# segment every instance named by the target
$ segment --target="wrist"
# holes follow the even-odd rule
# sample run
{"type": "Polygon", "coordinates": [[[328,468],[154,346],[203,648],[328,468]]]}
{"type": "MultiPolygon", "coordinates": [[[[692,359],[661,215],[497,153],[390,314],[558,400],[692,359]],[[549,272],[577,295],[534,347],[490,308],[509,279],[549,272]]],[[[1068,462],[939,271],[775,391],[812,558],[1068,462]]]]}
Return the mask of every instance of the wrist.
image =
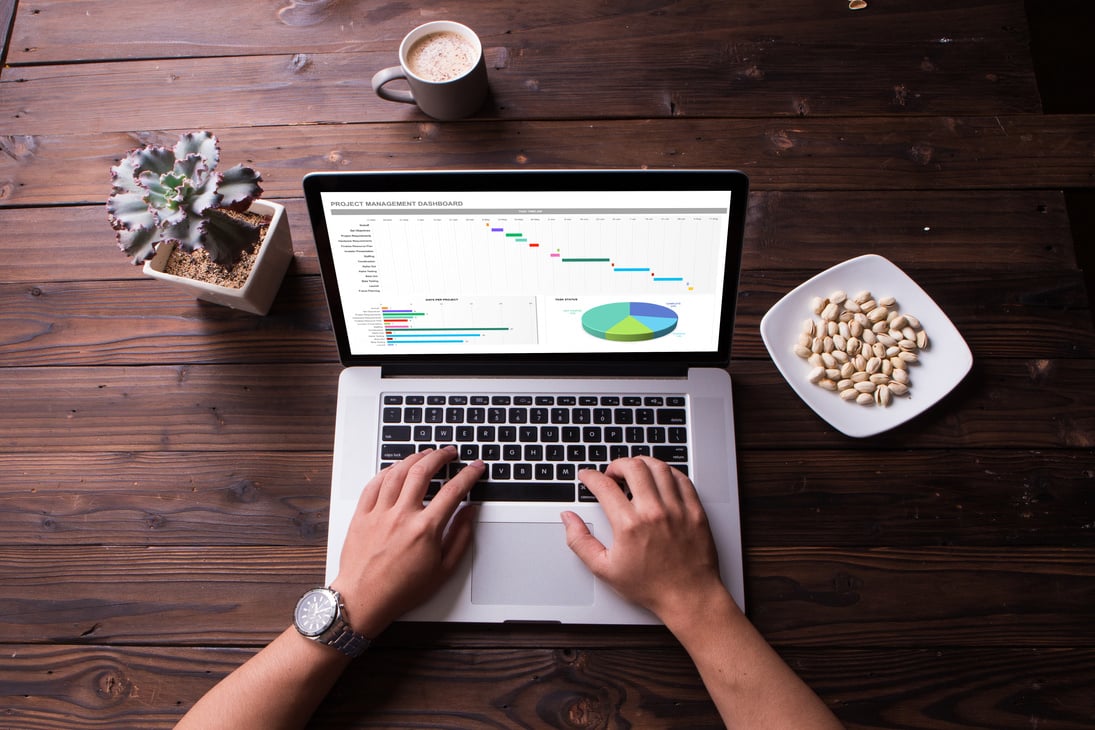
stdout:
{"type": "Polygon", "coordinates": [[[340,593],[345,608],[344,618],[354,631],[373,640],[389,626],[392,620],[386,617],[383,611],[377,606],[371,605],[368,599],[361,598],[354,590],[344,591],[337,577],[331,584],[331,588],[340,593]]]}
{"type": "Polygon", "coordinates": [[[710,634],[711,623],[744,616],[729,592],[719,580],[714,583],[700,590],[686,592],[676,596],[655,612],[668,629],[684,644],[691,638],[691,634],[697,633],[702,637],[710,634]]]}

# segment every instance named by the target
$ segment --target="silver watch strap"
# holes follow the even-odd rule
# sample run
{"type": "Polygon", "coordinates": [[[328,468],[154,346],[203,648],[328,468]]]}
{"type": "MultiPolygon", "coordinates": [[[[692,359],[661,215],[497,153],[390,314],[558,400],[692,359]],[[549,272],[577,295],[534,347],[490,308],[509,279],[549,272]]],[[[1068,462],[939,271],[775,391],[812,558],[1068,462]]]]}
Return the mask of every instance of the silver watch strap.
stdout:
{"type": "Polygon", "coordinates": [[[372,642],[362,634],[355,633],[351,627],[344,621],[339,619],[335,626],[330,629],[331,637],[323,642],[352,658],[358,657],[368,649],[372,642]]]}

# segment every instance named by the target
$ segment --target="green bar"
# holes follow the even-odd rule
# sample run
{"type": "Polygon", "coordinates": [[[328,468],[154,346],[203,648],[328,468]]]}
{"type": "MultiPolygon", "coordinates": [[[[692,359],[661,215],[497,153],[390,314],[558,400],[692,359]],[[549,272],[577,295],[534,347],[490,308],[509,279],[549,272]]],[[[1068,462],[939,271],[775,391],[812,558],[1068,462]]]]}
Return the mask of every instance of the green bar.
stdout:
{"type": "Polygon", "coordinates": [[[415,312],[383,312],[382,315],[383,317],[392,318],[397,318],[412,317],[425,316],[425,313],[415,312]]]}
{"type": "Polygon", "coordinates": [[[562,258],[561,261],[565,263],[570,262],[610,262],[611,258],[562,258]]]}
{"type": "Polygon", "coordinates": [[[524,236],[524,234],[522,233],[506,233],[505,236],[513,238],[520,237],[524,236]]]}

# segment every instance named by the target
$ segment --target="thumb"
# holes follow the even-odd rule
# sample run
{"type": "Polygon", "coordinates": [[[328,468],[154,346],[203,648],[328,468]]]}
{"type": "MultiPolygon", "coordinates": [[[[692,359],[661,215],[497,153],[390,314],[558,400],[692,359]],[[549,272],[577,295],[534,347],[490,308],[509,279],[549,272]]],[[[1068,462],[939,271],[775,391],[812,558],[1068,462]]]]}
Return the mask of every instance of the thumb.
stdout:
{"type": "Polygon", "coordinates": [[[607,550],[603,543],[593,536],[584,522],[575,512],[566,511],[560,514],[566,530],[566,538],[568,546],[594,574],[599,574],[599,565],[605,558],[607,550]]]}

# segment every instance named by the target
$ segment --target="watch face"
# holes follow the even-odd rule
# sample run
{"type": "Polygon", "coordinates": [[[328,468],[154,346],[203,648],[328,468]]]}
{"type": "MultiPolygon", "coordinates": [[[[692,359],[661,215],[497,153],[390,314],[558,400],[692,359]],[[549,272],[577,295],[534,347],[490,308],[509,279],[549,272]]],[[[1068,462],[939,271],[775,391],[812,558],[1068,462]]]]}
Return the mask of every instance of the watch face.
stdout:
{"type": "Polygon", "coordinates": [[[294,619],[299,631],[307,636],[318,636],[332,624],[337,614],[337,603],[332,592],[324,589],[315,589],[306,593],[297,604],[294,615],[294,619]]]}

